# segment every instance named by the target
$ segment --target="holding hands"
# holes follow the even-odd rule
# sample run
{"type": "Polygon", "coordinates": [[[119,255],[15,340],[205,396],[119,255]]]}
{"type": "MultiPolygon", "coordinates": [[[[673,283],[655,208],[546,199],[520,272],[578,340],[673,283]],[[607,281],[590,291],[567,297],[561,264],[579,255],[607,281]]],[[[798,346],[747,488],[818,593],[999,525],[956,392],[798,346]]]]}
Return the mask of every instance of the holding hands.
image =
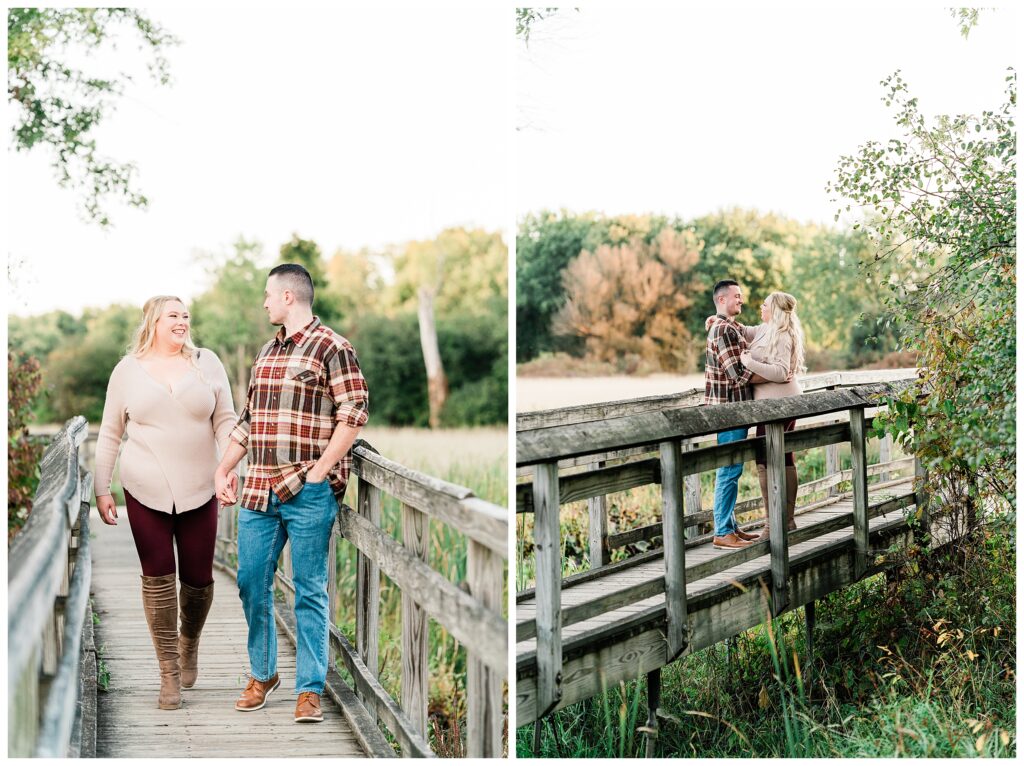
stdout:
{"type": "Polygon", "coordinates": [[[221,503],[222,507],[228,507],[233,505],[237,502],[238,484],[239,479],[237,474],[233,472],[226,472],[219,467],[215,473],[215,489],[217,498],[221,503]]]}

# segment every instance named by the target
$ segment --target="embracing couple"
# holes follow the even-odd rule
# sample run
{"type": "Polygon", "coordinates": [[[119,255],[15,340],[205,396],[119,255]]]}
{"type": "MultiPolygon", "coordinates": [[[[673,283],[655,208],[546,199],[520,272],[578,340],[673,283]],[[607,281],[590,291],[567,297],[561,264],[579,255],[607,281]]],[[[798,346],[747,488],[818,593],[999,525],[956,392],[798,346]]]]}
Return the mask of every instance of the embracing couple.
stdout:
{"type": "MultiPolygon", "coordinates": [[[[772,292],[761,306],[761,324],[755,327],[745,326],[735,321],[742,311],[743,295],[738,283],[732,280],[721,280],[714,286],[713,293],[717,314],[707,320],[707,336],[704,404],[708,405],[800,395],[802,391],[794,376],[804,370],[804,336],[796,310],[797,300],[787,292],[772,292]]],[[[717,469],[714,498],[714,547],[720,549],[738,549],[769,537],[768,523],[758,537],[739,529],[734,512],[743,463],[717,469]]],[[[794,514],[798,480],[792,452],[785,453],[785,508],[788,530],[796,529],[794,514]]],[[[717,436],[717,444],[723,444],[747,438],[747,428],[722,431],[717,436]]],[[[766,515],[768,507],[768,489],[766,465],[758,461],[757,470],[766,515]]],[[[793,431],[796,422],[794,418],[783,425],[786,432],[793,431]]],[[[755,434],[760,437],[765,433],[764,425],[759,425],[755,434]]]]}
{"type": "Polygon", "coordinates": [[[117,508],[109,489],[117,455],[132,535],[140,558],[143,606],[160,668],[159,708],[171,710],[181,707],[181,691],[197,683],[199,639],[213,600],[213,558],[217,534],[218,508],[238,503],[238,462],[247,456],[247,471],[238,519],[238,587],[248,626],[249,681],[234,707],[241,712],[259,710],[279,684],[274,609],[274,573],[285,542],[291,540],[297,633],[295,722],[323,721],[320,699],[328,670],[328,547],[340,500],[344,495],[352,463],[350,450],[368,416],[368,390],[351,344],[312,315],[313,283],[302,265],[284,264],[269,271],[264,304],[270,323],[282,329],[260,350],[253,365],[244,408],[236,417],[226,371],[214,352],[192,345],[188,308],[175,296],[149,298],[127,355],[115,367],[110,378],[96,450],[95,483],[98,509],[104,523],[117,524],[117,508]]]}

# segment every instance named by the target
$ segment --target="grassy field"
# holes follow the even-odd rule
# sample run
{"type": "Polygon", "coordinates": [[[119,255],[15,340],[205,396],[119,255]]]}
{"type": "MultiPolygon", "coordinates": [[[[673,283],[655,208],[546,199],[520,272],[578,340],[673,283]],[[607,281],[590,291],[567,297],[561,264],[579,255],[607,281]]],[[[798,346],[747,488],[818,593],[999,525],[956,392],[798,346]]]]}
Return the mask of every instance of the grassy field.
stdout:
{"type": "MultiPolygon", "coordinates": [[[[385,456],[406,466],[473,490],[477,496],[507,508],[507,430],[492,428],[443,430],[370,428],[361,436],[385,456]]],[[[428,650],[430,739],[434,751],[443,756],[460,756],[464,755],[466,651],[440,626],[431,620],[428,650]]],[[[401,666],[401,592],[382,574],[381,581],[379,649],[381,682],[396,700],[400,700],[401,666]]],[[[432,520],[430,527],[429,564],[452,582],[461,583],[466,575],[466,537],[446,525],[432,520]]],[[[334,621],[354,645],[355,627],[356,553],[354,546],[342,541],[338,546],[337,575],[340,606],[334,621]]],[[[401,512],[399,502],[385,496],[381,525],[396,539],[401,539],[401,512]]],[[[358,483],[357,479],[350,484],[345,502],[354,507],[358,483]]]]}

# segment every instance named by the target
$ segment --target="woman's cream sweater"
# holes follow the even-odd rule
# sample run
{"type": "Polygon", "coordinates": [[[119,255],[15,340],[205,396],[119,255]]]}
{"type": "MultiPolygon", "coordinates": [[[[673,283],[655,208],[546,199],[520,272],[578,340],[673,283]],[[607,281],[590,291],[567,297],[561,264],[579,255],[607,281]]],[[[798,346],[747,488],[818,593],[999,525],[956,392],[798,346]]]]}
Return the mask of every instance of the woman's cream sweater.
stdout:
{"type": "Polygon", "coordinates": [[[792,380],[786,381],[790,374],[792,362],[792,341],[789,335],[783,333],[778,337],[775,354],[769,354],[767,342],[767,325],[761,324],[754,327],[744,327],[744,336],[750,342],[749,350],[751,361],[745,366],[770,382],[754,385],[755,399],[780,398],[803,394],[795,375],[792,380]]]}
{"type": "Polygon", "coordinates": [[[218,446],[222,453],[236,420],[229,383],[223,365],[213,352],[205,348],[198,350],[197,365],[200,375],[193,368],[169,388],[148,374],[134,355],[125,356],[115,367],[110,377],[96,449],[95,489],[97,497],[110,494],[110,482],[124,433],[128,436],[120,457],[120,478],[122,486],[138,501],[149,508],[168,513],[173,509],[180,513],[203,506],[215,493],[214,472],[218,463],[218,446]]]}

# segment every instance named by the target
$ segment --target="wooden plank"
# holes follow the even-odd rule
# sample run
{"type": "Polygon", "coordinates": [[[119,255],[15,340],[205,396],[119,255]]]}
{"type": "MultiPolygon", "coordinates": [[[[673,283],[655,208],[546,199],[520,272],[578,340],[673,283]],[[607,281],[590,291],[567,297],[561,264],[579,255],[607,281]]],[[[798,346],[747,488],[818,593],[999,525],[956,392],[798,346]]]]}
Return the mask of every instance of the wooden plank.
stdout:
{"type": "Polygon", "coordinates": [[[877,384],[791,397],[734,403],[724,407],[695,407],[613,418],[602,421],[544,428],[517,433],[516,464],[527,465],[604,451],[657,443],[669,439],[693,437],[772,421],[815,416],[873,404],[874,397],[902,390],[899,382],[890,384],[877,384]]]}
{"type": "MultiPolygon", "coordinates": [[[[891,458],[893,442],[891,434],[887,433],[879,441],[879,445],[880,453],[878,462],[884,466],[891,462],[891,458]]],[[[887,470],[879,474],[881,483],[888,482],[891,477],[887,470]]]]}
{"type": "MultiPolygon", "coordinates": [[[[379,634],[380,574],[376,563],[361,550],[357,549],[357,579],[355,640],[359,656],[373,678],[378,678],[379,670],[379,634]]],[[[363,479],[358,479],[357,502],[359,513],[372,527],[379,528],[381,523],[382,503],[382,491],[363,479]]],[[[369,706],[372,718],[376,718],[375,706],[369,706]]]]}
{"type": "Polygon", "coordinates": [[[685,549],[684,526],[684,511],[681,465],[681,445],[676,439],[660,443],[660,457],[662,478],[662,518],[664,530],[665,588],[667,611],[667,641],[669,658],[675,658],[684,650],[688,642],[686,595],[685,549]]]}
{"type": "Polygon", "coordinates": [[[561,554],[559,511],[559,482],[556,463],[545,463],[536,467],[533,485],[535,515],[534,542],[536,569],[537,611],[537,678],[538,706],[542,716],[557,704],[561,697],[561,626],[560,622],[561,554]]]}
{"type": "Polygon", "coordinates": [[[785,455],[783,423],[779,422],[766,423],[765,432],[767,460],[766,464],[768,487],[768,521],[770,536],[772,587],[772,609],[773,615],[781,614],[788,606],[789,557],[787,540],[785,455]]]}
{"type": "MultiPolygon", "coordinates": [[[[559,496],[561,504],[607,495],[654,483],[661,483],[657,458],[612,467],[594,468],[588,471],[559,477],[559,496]]],[[[533,513],[532,490],[532,482],[523,482],[516,485],[517,513],[533,513]]]]}
{"type": "MultiPolygon", "coordinates": [[[[502,699],[502,683],[505,675],[490,667],[475,657],[475,649],[471,644],[467,649],[469,656],[467,672],[467,756],[471,758],[500,757],[502,753],[502,730],[503,722],[502,699]]],[[[501,612],[504,578],[504,566],[501,557],[475,541],[469,541],[467,555],[467,578],[470,594],[483,605],[500,616],[501,612]]]]}
{"type": "MultiPolygon", "coordinates": [[[[608,540],[607,496],[602,494],[588,499],[588,516],[589,562],[591,568],[603,566],[608,560],[609,549],[608,540]]],[[[603,461],[599,461],[591,465],[591,470],[599,470],[605,467],[603,461]]],[[[561,503],[568,502],[564,499],[560,499],[561,503]]]]}
{"type": "Polygon", "coordinates": [[[404,503],[416,508],[493,550],[504,557],[508,555],[508,513],[506,509],[475,497],[470,490],[408,468],[377,453],[361,439],[353,450],[354,470],[361,479],[365,477],[370,483],[404,503]]]}
{"type": "MultiPolygon", "coordinates": [[[[402,589],[402,627],[401,640],[402,660],[401,705],[418,731],[425,739],[427,735],[428,671],[427,659],[428,637],[427,612],[406,589],[402,589]]],[[[404,546],[410,554],[426,564],[429,550],[429,517],[412,506],[402,503],[402,530],[404,546]]]]}
{"type": "Polygon", "coordinates": [[[851,480],[853,487],[854,513],[854,525],[855,573],[858,578],[866,571],[869,551],[868,502],[867,467],[865,418],[863,409],[852,409],[850,413],[851,445],[851,480]]]}
{"type": "Polygon", "coordinates": [[[501,671],[507,666],[507,623],[480,604],[460,588],[432,569],[421,558],[353,511],[344,505],[338,516],[339,524],[345,537],[377,564],[379,570],[394,582],[408,598],[443,626],[462,644],[476,646],[479,654],[490,666],[501,671]]]}

